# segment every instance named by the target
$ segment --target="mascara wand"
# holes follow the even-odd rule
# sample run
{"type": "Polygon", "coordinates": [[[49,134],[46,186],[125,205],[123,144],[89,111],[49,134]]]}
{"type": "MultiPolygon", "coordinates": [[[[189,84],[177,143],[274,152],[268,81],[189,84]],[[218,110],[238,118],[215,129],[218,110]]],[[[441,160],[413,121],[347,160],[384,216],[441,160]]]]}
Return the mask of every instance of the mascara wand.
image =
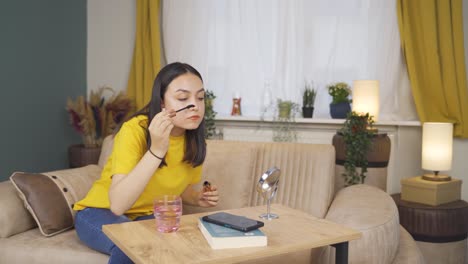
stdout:
{"type": "Polygon", "coordinates": [[[182,108],[175,111],[176,113],[184,110],[187,109],[194,107],[196,106],[192,104],[190,104],[182,108]]]}

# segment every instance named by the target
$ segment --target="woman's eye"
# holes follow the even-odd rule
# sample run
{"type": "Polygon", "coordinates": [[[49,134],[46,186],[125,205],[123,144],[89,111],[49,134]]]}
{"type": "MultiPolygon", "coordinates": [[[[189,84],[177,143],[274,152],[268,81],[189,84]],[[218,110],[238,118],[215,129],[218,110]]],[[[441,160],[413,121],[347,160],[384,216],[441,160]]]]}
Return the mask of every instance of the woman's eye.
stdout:
{"type": "Polygon", "coordinates": [[[200,97],[198,98],[200,102],[201,101],[202,101],[206,98],[204,97],[200,97]]]}
{"type": "Polygon", "coordinates": [[[185,101],[189,98],[178,98],[179,101],[185,101]]]}

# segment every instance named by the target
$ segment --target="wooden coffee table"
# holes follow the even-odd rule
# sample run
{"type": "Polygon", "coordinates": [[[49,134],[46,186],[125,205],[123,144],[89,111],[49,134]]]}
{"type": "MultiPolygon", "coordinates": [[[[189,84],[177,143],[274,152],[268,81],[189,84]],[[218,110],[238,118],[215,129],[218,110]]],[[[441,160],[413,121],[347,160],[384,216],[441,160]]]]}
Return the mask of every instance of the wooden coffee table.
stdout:
{"type": "MultiPolygon", "coordinates": [[[[173,233],[161,233],[156,230],[155,220],[148,220],[108,225],[103,226],[103,232],[124,252],[136,263],[232,263],[255,259],[330,245],[336,247],[336,263],[348,263],[348,241],[358,239],[362,236],[360,232],[344,226],[323,219],[319,219],[306,213],[277,204],[272,205],[272,211],[280,216],[279,219],[269,221],[264,219],[265,226],[260,229],[267,235],[268,247],[251,247],[247,248],[212,250],[198,228],[198,218],[210,213],[191,214],[182,216],[180,229],[173,233]]],[[[234,214],[241,215],[257,220],[260,214],[266,212],[266,206],[259,206],[224,211],[234,214]]]]}

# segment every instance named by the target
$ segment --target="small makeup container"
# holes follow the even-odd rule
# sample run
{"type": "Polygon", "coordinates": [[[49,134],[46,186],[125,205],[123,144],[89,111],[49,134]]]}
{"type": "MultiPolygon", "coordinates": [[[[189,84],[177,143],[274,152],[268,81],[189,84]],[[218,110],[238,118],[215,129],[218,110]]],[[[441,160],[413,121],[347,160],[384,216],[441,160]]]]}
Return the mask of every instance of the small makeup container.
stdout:
{"type": "Polygon", "coordinates": [[[203,192],[208,192],[212,191],[211,187],[211,183],[207,181],[206,180],[203,184],[203,192]]]}

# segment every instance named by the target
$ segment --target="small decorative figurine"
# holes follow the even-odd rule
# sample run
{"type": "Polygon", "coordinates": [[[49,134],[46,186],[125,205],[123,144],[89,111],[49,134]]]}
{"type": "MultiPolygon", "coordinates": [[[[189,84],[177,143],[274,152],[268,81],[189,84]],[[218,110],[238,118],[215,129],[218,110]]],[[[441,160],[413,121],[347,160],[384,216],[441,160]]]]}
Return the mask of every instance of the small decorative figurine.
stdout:
{"type": "Polygon", "coordinates": [[[233,99],[233,104],[231,114],[233,116],[238,116],[242,115],[241,112],[241,100],[240,96],[236,94],[236,95],[233,99]]]}

